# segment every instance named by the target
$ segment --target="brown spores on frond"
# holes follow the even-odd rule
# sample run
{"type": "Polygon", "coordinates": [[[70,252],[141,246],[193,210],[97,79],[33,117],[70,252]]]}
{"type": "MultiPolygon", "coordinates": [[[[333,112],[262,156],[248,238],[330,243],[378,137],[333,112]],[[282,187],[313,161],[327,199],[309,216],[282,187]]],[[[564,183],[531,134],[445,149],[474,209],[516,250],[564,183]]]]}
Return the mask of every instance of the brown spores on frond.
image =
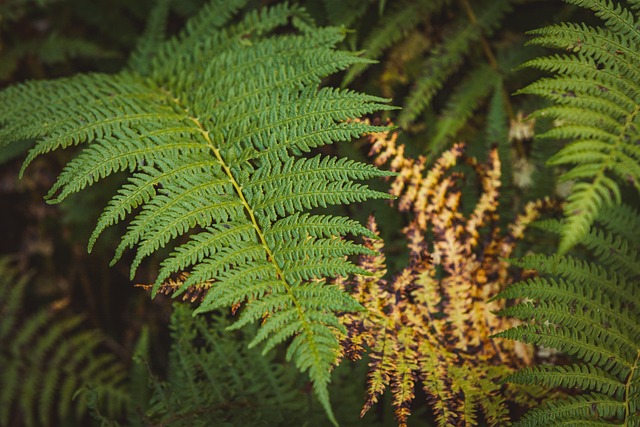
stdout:
{"type": "MultiPolygon", "coordinates": [[[[439,425],[477,425],[479,408],[489,425],[503,425],[508,419],[505,391],[496,379],[503,374],[531,362],[532,349],[524,345],[490,339],[490,335],[513,325],[514,320],[494,316],[505,302],[489,300],[511,282],[506,258],[511,254],[525,227],[552,204],[547,200],[530,203],[504,233],[499,227],[500,162],[496,149],[490,151],[487,162],[482,163],[465,155],[465,144],[458,143],[448,150],[426,171],[426,158],[405,158],[403,145],[398,146],[396,133],[371,134],[371,154],[377,166],[387,165],[397,174],[389,192],[398,198],[398,210],[411,213],[411,220],[404,230],[410,251],[408,265],[392,279],[386,279],[384,248],[381,240],[367,240],[366,245],[380,254],[361,257],[360,266],[370,271],[373,275],[342,279],[341,284],[368,310],[343,315],[342,320],[348,332],[343,341],[343,353],[356,360],[367,347],[370,357],[367,395],[362,414],[372,406],[387,387],[391,388],[396,417],[401,426],[406,425],[416,384],[420,384],[427,395],[439,425]],[[452,168],[462,164],[468,165],[478,178],[479,193],[475,207],[465,216],[462,209],[462,190],[458,187],[463,173],[452,168]]],[[[370,219],[369,228],[376,231],[375,220],[370,219]]]]}

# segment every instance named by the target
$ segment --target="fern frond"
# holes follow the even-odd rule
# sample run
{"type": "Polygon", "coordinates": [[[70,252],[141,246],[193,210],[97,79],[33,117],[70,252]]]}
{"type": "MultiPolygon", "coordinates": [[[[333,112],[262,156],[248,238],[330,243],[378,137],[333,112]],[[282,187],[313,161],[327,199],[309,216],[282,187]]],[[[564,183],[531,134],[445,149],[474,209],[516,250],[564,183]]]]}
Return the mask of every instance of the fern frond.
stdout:
{"type": "Polygon", "coordinates": [[[170,0],[157,0],[156,3],[150,13],[144,32],[137,42],[136,48],[129,58],[129,65],[132,69],[136,69],[143,73],[149,72],[152,59],[156,53],[157,49],[165,39],[166,28],[166,23],[169,12],[170,0]]]}
{"type": "Polygon", "coordinates": [[[638,214],[637,210],[627,205],[621,205],[613,208],[609,208],[602,210],[600,215],[598,218],[598,222],[602,224],[603,228],[607,230],[615,235],[625,239],[628,243],[635,243],[635,239],[637,238],[636,230],[640,229],[640,217],[638,214]]]}
{"type": "Polygon", "coordinates": [[[80,419],[87,411],[85,396],[76,397],[77,390],[91,383],[109,414],[116,415],[122,412],[127,402],[126,396],[122,391],[126,374],[123,367],[113,356],[100,350],[103,340],[98,332],[81,328],[84,317],[71,315],[62,316],[49,306],[33,314],[25,314],[24,297],[29,278],[19,276],[11,269],[7,260],[0,261],[0,289],[6,297],[0,303],[0,381],[2,385],[0,392],[0,424],[10,426],[10,420],[21,419],[25,426],[46,426],[57,420],[75,418],[80,419]]]}
{"type": "MultiPolygon", "coordinates": [[[[624,276],[632,276],[640,273],[640,255],[636,247],[637,243],[634,239],[634,228],[630,228],[624,232],[630,235],[628,238],[621,237],[616,230],[620,227],[615,227],[613,232],[607,232],[599,228],[594,228],[582,239],[582,244],[596,255],[602,263],[608,266],[618,273],[624,276]]],[[[536,224],[539,228],[553,232],[557,234],[561,234],[563,229],[563,223],[558,221],[547,221],[536,224]]],[[[617,209],[607,209],[605,212],[614,212],[617,209]]],[[[633,213],[633,210],[628,210],[628,213],[633,213]]],[[[630,226],[636,221],[631,221],[630,226]]],[[[621,215],[615,215],[612,219],[616,217],[621,215]]],[[[603,218],[601,214],[599,218],[603,218]]]]}
{"type": "Polygon", "coordinates": [[[624,385],[620,383],[620,379],[612,375],[607,371],[592,365],[573,364],[566,366],[543,365],[525,368],[504,378],[504,382],[510,382],[523,384],[527,384],[533,381],[545,387],[552,388],[556,387],[575,388],[579,388],[583,390],[606,394],[619,399],[624,395],[624,385]]]}
{"type": "Polygon", "coordinates": [[[623,36],[630,36],[636,43],[640,41],[640,31],[637,27],[637,18],[629,10],[625,9],[623,5],[607,0],[567,0],[568,3],[577,5],[581,7],[588,8],[594,11],[595,15],[604,21],[607,27],[623,36]]]}
{"type": "MultiPolygon", "coordinates": [[[[519,427],[550,426],[563,426],[576,425],[588,427],[589,426],[605,426],[613,424],[606,421],[608,419],[619,418],[620,414],[624,413],[624,408],[621,403],[602,394],[595,394],[571,396],[564,400],[552,401],[542,406],[541,408],[533,410],[524,415],[520,421],[515,425],[519,427]]],[[[634,425],[628,423],[625,425],[634,425]]]]}
{"type": "Polygon", "coordinates": [[[462,84],[456,87],[442,113],[442,118],[437,121],[435,133],[430,142],[430,146],[433,152],[439,153],[450,143],[452,138],[458,133],[479,106],[481,102],[491,94],[499,86],[500,78],[498,72],[488,65],[484,64],[469,72],[462,84]]]}
{"type": "Polygon", "coordinates": [[[443,86],[445,81],[458,69],[468,54],[470,45],[477,40],[482,34],[489,35],[494,27],[511,8],[510,1],[506,0],[486,2],[478,14],[477,22],[471,24],[466,16],[459,19],[450,35],[434,49],[434,54],[428,59],[421,77],[417,80],[414,88],[408,98],[403,109],[398,118],[399,125],[405,127],[418,116],[431,101],[439,89],[443,86]]]}
{"type": "Polygon", "coordinates": [[[373,2],[372,0],[365,1],[357,0],[324,0],[322,1],[328,22],[332,25],[342,25],[348,28],[352,26],[355,22],[365,14],[373,2]]]}
{"type": "MultiPolygon", "coordinates": [[[[596,244],[585,244],[598,263],[579,260],[566,255],[532,255],[516,261],[518,265],[537,270],[546,277],[532,279],[517,283],[500,293],[497,297],[520,301],[501,311],[503,315],[516,317],[528,323],[499,333],[494,336],[538,344],[559,350],[581,361],[569,366],[546,366],[530,368],[509,376],[506,380],[524,384],[533,383],[551,387],[561,386],[575,388],[593,394],[583,394],[563,400],[550,402],[528,413],[518,422],[518,426],[546,425],[636,425],[640,420],[635,409],[640,406],[637,379],[640,368],[640,292],[637,286],[637,271],[619,266],[638,264],[636,259],[629,256],[637,253],[639,235],[636,229],[623,231],[631,238],[635,235],[631,250],[617,254],[625,261],[610,270],[604,268],[610,253],[605,244],[601,250],[602,239],[596,244]]],[[[627,223],[636,223],[640,217],[628,208],[609,208],[613,218],[626,218],[627,223]]],[[[608,235],[607,241],[619,242],[623,240],[614,232],[608,233],[594,227],[586,239],[608,235]]],[[[557,232],[561,227],[558,222],[546,222],[543,227],[557,232]]]]}
{"type": "Polygon", "coordinates": [[[64,63],[77,58],[100,59],[117,58],[119,53],[92,41],[80,38],[53,33],[44,39],[20,40],[12,44],[5,45],[0,56],[0,80],[7,81],[20,67],[26,58],[37,61],[42,64],[49,65],[64,63]]]}
{"type": "Polygon", "coordinates": [[[164,381],[153,378],[150,406],[145,415],[146,422],[176,426],[204,426],[224,424],[238,425],[242,424],[283,426],[296,421],[302,422],[301,414],[305,414],[305,402],[296,386],[297,375],[275,359],[273,352],[262,358],[255,350],[247,349],[247,336],[234,336],[224,330],[233,324],[222,315],[192,317],[192,309],[183,304],[175,304],[170,323],[170,331],[173,342],[169,357],[168,378],[164,381]]]}
{"type": "Polygon", "coordinates": [[[557,105],[537,111],[536,116],[548,116],[561,121],[559,126],[545,133],[541,137],[571,140],[570,144],[556,153],[548,162],[552,165],[571,165],[571,169],[562,175],[562,180],[576,180],[565,206],[566,225],[562,229],[559,251],[563,254],[584,237],[602,209],[620,202],[620,183],[628,182],[640,191],[640,151],[634,144],[640,137],[638,118],[640,114],[640,89],[639,80],[640,53],[637,48],[640,38],[637,16],[622,5],[605,0],[567,0],[568,3],[591,9],[604,21],[605,28],[595,28],[582,24],[564,23],[532,31],[537,37],[529,43],[537,45],[569,50],[574,55],[558,55],[531,60],[522,65],[556,73],[556,77],[539,81],[523,89],[520,93],[536,94],[550,99],[557,105]]]}
{"type": "MultiPolygon", "coordinates": [[[[412,213],[412,220],[404,231],[408,241],[409,265],[391,279],[387,279],[383,242],[366,237],[366,245],[372,253],[359,256],[359,265],[372,275],[339,280],[340,285],[349,290],[365,310],[341,316],[348,333],[342,343],[344,355],[356,359],[367,349],[370,359],[367,392],[362,415],[372,407],[387,388],[391,391],[396,418],[401,426],[406,425],[417,386],[422,387],[436,416],[438,425],[478,425],[482,417],[492,425],[503,425],[508,422],[507,395],[496,379],[531,360],[528,347],[500,347],[490,343],[489,334],[502,327],[491,311],[499,309],[489,298],[502,289],[509,277],[503,257],[512,251],[516,241],[521,238],[525,227],[551,204],[545,201],[530,204],[503,235],[497,230],[500,177],[500,162],[494,148],[485,164],[466,156],[464,144],[456,144],[439,158],[430,170],[425,171],[425,159],[405,158],[403,145],[397,145],[397,134],[389,132],[371,135],[371,152],[377,165],[388,163],[397,174],[390,192],[398,198],[398,210],[412,213]],[[463,161],[476,172],[481,190],[474,209],[464,216],[457,180],[464,177],[450,171],[463,161]],[[493,360],[509,361],[501,372],[492,367],[493,360]]],[[[372,217],[368,225],[375,232],[377,227],[372,217]]]]}
{"type": "MultiPolygon", "coordinates": [[[[428,19],[433,14],[442,8],[448,2],[445,0],[429,1],[421,0],[419,1],[407,1],[397,2],[383,15],[379,21],[379,28],[369,34],[366,40],[363,41],[362,47],[367,58],[374,59],[378,59],[383,53],[397,42],[403,38],[420,23],[428,19]]],[[[346,86],[367,69],[370,64],[362,63],[350,67],[343,80],[343,86],[346,86]]]]}
{"type": "Polygon", "coordinates": [[[359,162],[322,156],[306,157],[312,149],[382,129],[351,119],[380,110],[391,109],[384,99],[345,90],[318,87],[325,76],[366,60],[334,48],[346,35],[341,28],[316,28],[300,8],[285,3],[247,13],[237,24],[228,23],[245,1],[213,1],[177,36],[163,43],[157,42],[165,7],[160,2],[148,38],[132,58],[129,69],[115,75],[89,74],[53,81],[33,82],[12,87],[0,93],[0,141],[34,137],[38,140],[25,161],[23,169],[38,155],[75,145],[83,145],[79,155],[67,164],[46,197],[54,204],[116,172],[126,172],[131,176],[105,208],[89,241],[90,250],[104,229],[134,215],[114,255],[114,263],[130,248],[134,248],[131,277],[144,259],[167,245],[174,249],[162,263],[152,294],[169,289],[165,283],[173,274],[189,273],[173,294],[199,295],[206,283],[206,293],[195,313],[247,303],[238,325],[263,319],[263,328],[255,343],[265,341],[267,349],[292,337],[288,354],[303,371],[309,370],[317,394],[332,420],[327,391],[330,370],[339,353],[338,339],[344,331],[334,313],[357,310],[360,306],[339,288],[324,284],[324,277],[363,272],[346,259],[369,251],[338,236],[361,234],[364,228],[346,219],[312,215],[304,211],[331,205],[358,202],[370,198],[388,198],[388,194],[372,190],[355,181],[389,175],[359,162]],[[290,22],[292,31],[280,33],[290,22]]]}
{"type": "MultiPolygon", "coordinates": [[[[523,325],[495,335],[496,338],[505,338],[555,349],[572,356],[582,359],[587,363],[598,365],[615,375],[626,374],[634,369],[635,349],[633,345],[625,345],[610,334],[606,333],[606,327],[601,326],[590,331],[584,331],[584,327],[594,326],[595,322],[585,322],[585,324],[565,325],[523,325]],[[622,345],[620,349],[615,346],[622,345]]],[[[544,306],[539,313],[536,309],[531,311],[540,314],[541,319],[545,319],[544,306]]],[[[521,316],[523,309],[517,312],[521,316]]]]}

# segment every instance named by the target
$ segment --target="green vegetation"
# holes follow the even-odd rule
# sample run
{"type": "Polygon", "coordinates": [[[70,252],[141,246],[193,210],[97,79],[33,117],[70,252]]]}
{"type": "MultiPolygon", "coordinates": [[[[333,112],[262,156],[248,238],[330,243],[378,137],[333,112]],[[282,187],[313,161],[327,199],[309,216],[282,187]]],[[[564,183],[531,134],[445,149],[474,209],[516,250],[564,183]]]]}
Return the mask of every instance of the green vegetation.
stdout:
{"type": "Polygon", "coordinates": [[[0,264],[0,425],[6,426],[389,425],[615,425],[640,426],[640,323],[638,206],[640,183],[640,2],[597,0],[533,1],[524,0],[358,1],[153,0],[149,1],[15,0],[0,4],[0,196],[4,214],[0,264]]]}

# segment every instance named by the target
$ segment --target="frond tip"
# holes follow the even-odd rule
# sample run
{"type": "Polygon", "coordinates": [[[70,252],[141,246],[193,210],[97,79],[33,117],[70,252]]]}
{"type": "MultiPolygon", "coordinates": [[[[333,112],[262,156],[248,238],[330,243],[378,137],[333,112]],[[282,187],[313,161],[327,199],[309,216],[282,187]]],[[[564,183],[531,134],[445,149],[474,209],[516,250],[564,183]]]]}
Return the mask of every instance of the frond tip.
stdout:
{"type": "MultiPolygon", "coordinates": [[[[297,6],[282,4],[249,13],[232,26],[228,20],[245,2],[212,1],[178,36],[163,43],[158,28],[150,28],[149,36],[126,70],[116,75],[89,74],[58,80],[26,83],[0,92],[0,142],[33,137],[37,141],[24,164],[51,150],[84,144],[79,156],[67,164],[47,197],[54,203],[120,170],[130,173],[129,181],[121,187],[105,209],[89,242],[90,249],[102,230],[134,215],[113,259],[115,263],[129,247],[135,250],[131,276],[146,257],[180,239],[162,265],[154,287],[155,294],[172,275],[185,272],[189,275],[174,292],[178,296],[206,282],[207,290],[196,313],[246,304],[238,325],[264,320],[255,342],[265,342],[267,349],[292,337],[288,355],[302,371],[309,371],[318,396],[332,419],[326,388],[330,370],[338,355],[338,339],[343,329],[334,313],[359,309],[359,305],[339,288],[324,284],[324,277],[363,272],[346,260],[347,256],[368,251],[343,237],[363,234],[363,227],[343,218],[305,214],[310,209],[389,196],[355,181],[387,174],[361,163],[323,156],[301,157],[311,149],[382,129],[350,119],[388,108],[387,100],[346,90],[318,87],[323,77],[364,60],[334,47],[345,35],[341,28],[315,28],[297,6]]],[[[160,8],[154,26],[161,25],[163,12],[160,8]]]]}

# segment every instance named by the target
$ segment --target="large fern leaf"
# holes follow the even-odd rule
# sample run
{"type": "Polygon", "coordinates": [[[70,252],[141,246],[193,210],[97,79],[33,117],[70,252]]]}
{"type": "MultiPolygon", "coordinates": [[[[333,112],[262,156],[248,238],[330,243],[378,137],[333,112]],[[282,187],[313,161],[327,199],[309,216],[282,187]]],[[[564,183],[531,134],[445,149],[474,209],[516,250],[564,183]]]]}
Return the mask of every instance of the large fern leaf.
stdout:
{"type": "MultiPolygon", "coordinates": [[[[618,233],[595,228],[587,235],[586,246],[590,247],[589,239],[599,240],[598,251],[592,250],[598,261],[598,265],[565,255],[534,255],[515,261],[517,265],[530,269],[535,269],[544,276],[513,284],[498,296],[520,302],[503,310],[501,314],[519,318],[527,323],[500,333],[495,336],[554,348],[578,359],[582,362],[565,366],[542,365],[526,369],[507,377],[506,381],[522,384],[537,384],[548,387],[578,388],[585,393],[567,399],[550,401],[524,415],[517,426],[611,425],[634,426],[640,425],[640,292],[637,285],[639,258],[638,251],[640,216],[628,208],[604,210],[600,221],[608,228],[612,217],[624,224],[634,224],[636,228],[618,233]],[[625,259],[624,266],[635,266],[635,270],[617,267],[621,258],[625,259]]],[[[543,227],[557,232],[563,230],[557,223],[547,222],[543,227]]]]}
{"type": "MultiPolygon", "coordinates": [[[[181,240],[163,262],[155,284],[155,291],[174,273],[185,271],[191,273],[175,295],[206,282],[209,291],[196,312],[247,303],[236,327],[262,319],[263,324],[252,344],[265,343],[265,350],[290,339],[288,356],[303,371],[309,371],[316,393],[331,417],[327,392],[330,371],[338,353],[338,336],[343,329],[333,312],[358,310],[359,305],[342,290],[324,283],[323,277],[363,272],[345,259],[348,255],[367,252],[339,236],[368,233],[364,227],[338,218],[303,214],[310,209],[386,196],[354,181],[386,174],[372,167],[343,159],[304,156],[314,148],[380,129],[350,119],[385,108],[384,99],[332,88],[318,88],[323,77],[363,60],[333,47],[345,37],[340,28],[316,28],[299,8],[285,4],[249,13],[234,26],[227,22],[246,3],[242,0],[212,2],[176,37],[161,44],[149,42],[134,55],[129,69],[115,75],[87,74],[59,80],[34,82],[15,86],[0,93],[1,142],[27,138],[38,140],[25,161],[24,168],[39,154],[83,143],[81,154],[67,164],[47,197],[54,203],[116,172],[127,171],[131,176],[106,207],[89,242],[90,249],[104,229],[135,213],[113,259],[118,260],[127,248],[136,250],[131,272],[132,277],[143,259],[194,230],[187,241],[181,240]]],[[[149,39],[158,39],[157,32],[150,31],[149,39]]],[[[162,21],[161,11],[153,19],[162,21]]]]}
{"type": "Polygon", "coordinates": [[[604,21],[604,27],[591,27],[584,24],[564,23],[532,31],[537,37],[529,43],[571,51],[573,55],[558,55],[532,60],[523,65],[556,73],[555,77],[542,79],[523,89],[520,93],[541,95],[551,100],[554,105],[540,110],[535,114],[558,119],[559,126],[545,133],[540,137],[565,139],[571,142],[549,159],[550,164],[571,167],[560,179],[575,182],[565,207],[567,221],[562,233],[559,252],[564,253],[585,236],[598,213],[603,207],[620,202],[620,182],[629,183],[640,191],[640,151],[637,142],[640,138],[640,27],[640,15],[625,8],[623,4],[606,0],[565,0],[569,3],[594,10],[597,16],[604,21]]]}

